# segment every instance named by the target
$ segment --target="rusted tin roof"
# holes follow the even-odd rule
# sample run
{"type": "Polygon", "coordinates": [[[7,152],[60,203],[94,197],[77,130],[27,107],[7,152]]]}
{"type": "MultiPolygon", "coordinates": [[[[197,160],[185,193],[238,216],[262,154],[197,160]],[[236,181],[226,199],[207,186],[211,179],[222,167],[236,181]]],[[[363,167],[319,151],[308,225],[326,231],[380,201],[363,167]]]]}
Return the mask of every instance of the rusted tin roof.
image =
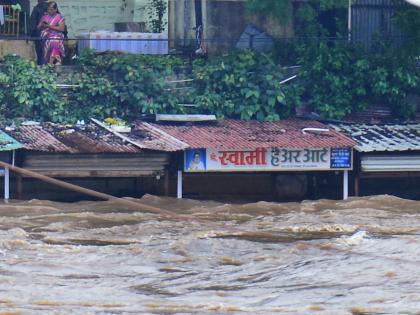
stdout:
{"type": "Polygon", "coordinates": [[[142,150],[131,143],[125,143],[122,139],[94,124],[88,124],[82,127],[72,126],[65,126],[46,123],[42,125],[20,126],[14,130],[6,132],[23,144],[25,149],[33,151],[46,152],[69,153],[134,153],[139,152],[142,150]]]}
{"type": "Polygon", "coordinates": [[[186,148],[239,149],[249,149],[278,147],[293,148],[320,148],[343,147],[352,147],[356,144],[355,141],[319,122],[311,120],[301,120],[295,119],[272,122],[246,121],[228,119],[215,122],[179,124],[180,123],[138,123],[136,128],[159,133],[160,137],[173,145],[172,149],[182,150],[186,148]],[[330,129],[327,131],[322,131],[322,129],[330,129]]]}
{"type": "Polygon", "coordinates": [[[135,153],[147,150],[170,152],[182,151],[186,149],[202,148],[221,149],[249,149],[278,147],[291,148],[315,148],[352,147],[356,144],[353,140],[321,123],[313,120],[296,119],[273,122],[245,121],[228,119],[214,122],[181,123],[169,122],[155,122],[151,123],[139,121],[134,124],[131,132],[120,135],[94,123],[90,123],[82,127],[57,125],[48,123],[41,125],[21,126],[12,131],[8,131],[9,134],[23,144],[25,149],[34,151],[45,152],[70,153],[135,153]]]}
{"type": "Polygon", "coordinates": [[[355,149],[361,152],[386,151],[397,151],[420,150],[420,123],[406,124],[386,124],[382,125],[370,124],[351,124],[341,123],[339,124],[330,124],[331,127],[338,131],[346,134],[357,142],[355,149]]]}
{"type": "Polygon", "coordinates": [[[134,128],[131,133],[127,135],[131,140],[141,144],[145,149],[163,151],[170,152],[181,151],[190,147],[188,144],[166,132],[160,128],[160,124],[155,124],[139,121],[135,123],[134,128]]]}

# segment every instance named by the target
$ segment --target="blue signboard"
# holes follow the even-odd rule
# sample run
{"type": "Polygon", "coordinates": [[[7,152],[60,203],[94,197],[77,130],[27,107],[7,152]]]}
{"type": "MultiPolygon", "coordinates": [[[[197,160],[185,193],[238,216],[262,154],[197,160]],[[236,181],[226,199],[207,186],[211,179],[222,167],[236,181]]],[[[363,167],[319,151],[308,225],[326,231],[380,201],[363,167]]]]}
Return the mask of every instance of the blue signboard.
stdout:
{"type": "Polygon", "coordinates": [[[331,164],[330,168],[333,169],[348,169],[352,168],[352,149],[350,148],[332,148],[331,151],[330,164],[331,164]]]}

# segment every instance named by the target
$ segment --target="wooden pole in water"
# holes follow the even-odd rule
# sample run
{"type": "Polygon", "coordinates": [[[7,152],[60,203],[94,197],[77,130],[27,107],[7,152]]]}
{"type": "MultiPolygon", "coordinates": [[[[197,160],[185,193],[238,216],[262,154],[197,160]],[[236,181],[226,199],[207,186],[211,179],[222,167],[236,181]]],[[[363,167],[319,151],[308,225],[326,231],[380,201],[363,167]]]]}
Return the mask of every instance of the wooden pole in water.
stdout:
{"type": "Polygon", "coordinates": [[[133,201],[117,197],[85,188],[56,179],[28,170],[19,167],[0,161],[0,166],[22,175],[28,176],[55,185],[59,187],[77,192],[97,198],[105,200],[109,200],[122,205],[138,208],[139,210],[158,214],[169,217],[180,219],[186,219],[190,218],[189,216],[181,215],[174,213],[174,212],[162,209],[156,207],[133,201]]]}

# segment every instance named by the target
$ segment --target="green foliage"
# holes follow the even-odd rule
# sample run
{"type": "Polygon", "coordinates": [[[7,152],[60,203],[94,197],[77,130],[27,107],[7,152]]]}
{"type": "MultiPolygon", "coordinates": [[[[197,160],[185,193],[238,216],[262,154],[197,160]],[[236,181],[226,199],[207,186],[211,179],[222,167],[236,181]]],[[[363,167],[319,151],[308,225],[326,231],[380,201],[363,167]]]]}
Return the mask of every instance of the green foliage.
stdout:
{"type": "Polygon", "coordinates": [[[163,32],[167,24],[167,22],[164,18],[164,16],[167,10],[167,1],[165,0],[149,0],[147,10],[149,20],[148,23],[150,28],[152,32],[156,33],[160,33],[163,32]]]}
{"type": "Polygon", "coordinates": [[[315,1],[311,1],[316,4],[317,4],[322,11],[329,10],[337,8],[346,8],[348,5],[348,0],[319,0],[315,1]]]}
{"type": "Polygon", "coordinates": [[[316,9],[313,4],[307,3],[302,3],[297,9],[295,13],[295,17],[297,22],[296,30],[297,36],[302,36],[308,38],[314,37],[316,38],[321,36],[326,35],[324,30],[318,20],[318,13],[316,9]]]}
{"type": "Polygon", "coordinates": [[[415,105],[408,102],[409,94],[419,94],[418,86],[420,82],[420,70],[416,67],[414,58],[409,58],[405,55],[398,55],[391,49],[383,44],[375,46],[372,53],[360,47],[339,43],[329,44],[321,42],[317,45],[301,46],[299,50],[299,64],[303,67],[298,80],[292,84],[298,89],[298,93],[293,95],[294,106],[298,106],[304,102],[310,104],[313,109],[327,118],[340,119],[348,114],[362,110],[373,104],[380,104],[387,105],[393,110],[395,117],[408,118],[414,114],[415,105]]]}
{"type": "Polygon", "coordinates": [[[408,39],[405,44],[408,49],[415,55],[420,55],[420,8],[416,7],[413,5],[406,3],[398,6],[394,16],[394,18],[397,24],[402,29],[403,33],[407,35],[408,39]]]}
{"type": "Polygon", "coordinates": [[[35,63],[17,57],[9,56],[5,58],[3,70],[0,74],[0,94],[1,110],[0,115],[4,118],[33,117],[42,120],[64,121],[66,119],[65,114],[65,102],[59,92],[56,85],[56,74],[51,67],[37,67],[35,63]]]}
{"type": "Polygon", "coordinates": [[[32,62],[16,57],[7,57],[1,68],[0,77],[0,115],[5,119],[15,119],[22,116],[27,119],[46,120],[57,122],[72,122],[82,118],[86,119],[93,117],[100,119],[110,116],[117,116],[128,120],[136,118],[143,114],[154,114],[159,112],[172,113],[183,111],[176,105],[180,102],[174,94],[170,93],[166,78],[174,74],[173,70],[182,63],[181,59],[170,57],[159,57],[143,55],[109,55],[97,56],[91,51],[86,51],[80,56],[79,67],[68,79],[66,83],[76,86],[66,93],[57,88],[57,75],[54,68],[48,66],[38,67],[32,62]]]}
{"type": "Polygon", "coordinates": [[[73,89],[69,102],[68,121],[75,121],[81,118],[87,118],[94,117],[102,119],[103,118],[115,115],[118,111],[118,94],[112,81],[103,76],[99,76],[92,71],[86,70],[87,71],[76,72],[70,76],[70,83],[78,86],[73,89]]]}
{"type": "Polygon", "coordinates": [[[180,88],[180,95],[168,81],[177,77],[183,68],[191,66],[188,61],[174,57],[124,54],[97,54],[89,50],[81,54],[74,72],[65,83],[76,85],[70,91],[57,89],[57,75],[54,68],[48,66],[38,67],[33,63],[17,57],[8,56],[0,67],[0,116],[4,119],[30,119],[72,123],[79,119],[118,117],[129,121],[148,114],[163,113],[185,113],[187,109],[180,105],[188,97],[188,103],[196,103],[198,107],[188,109],[189,113],[204,113],[215,114],[220,118],[256,119],[269,121],[290,117],[296,108],[304,103],[311,105],[314,110],[327,118],[341,119],[348,114],[361,110],[372,104],[382,104],[389,105],[397,117],[408,118],[414,114],[415,104],[410,103],[410,95],[419,94],[420,69],[415,66],[416,59],[406,53],[397,53],[381,41],[368,50],[353,46],[345,42],[335,42],[321,41],[317,43],[297,43],[292,48],[301,70],[296,79],[280,85],[284,78],[280,67],[270,55],[249,51],[237,51],[213,57],[209,60],[198,59],[192,65],[192,73],[187,76],[195,80],[188,83],[189,89],[180,88]]]}
{"type": "Polygon", "coordinates": [[[247,0],[247,9],[252,12],[261,14],[268,15],[277,19],[281,24],[286,24],[290,21],[291,9],[291,0],[263,0],[265,1],[257,0],[247,0]]]}
{"type": "Polygon", "coordinates": [[[329,46],[322,41],[318,46],[314,46],[304,51],[301,58],[300,62],[303,68],[300,79],[300,84],[303,84],[305,93],[303,97],[308,100],[313,108],[328,118],[342,118],[349,113],[366,108],[368,101],[366,97],[368,90],[367,76],[369,64],[367,60],[359,58],[358,50],[346,45],[329,46]]]}
{"type": "Polygon", "coordinates": [[[286,117],[290,114],[291,109],[285,102],[285,95],[279,84],[282,78],[280,67],[274,64],[269,56],[250,51],[227,54],[217,57],[207,62],[196,62],[194,65],[193,76],[194,74],[196,93],[196,102],[199,106],[199,111],[216,114],[219,117],[230,117],[243,119],[274,120],[286,117]]]}
{"type": "Polygon", "coordinates": [[[293,16],[296,18],[295,29],[300,36],[309,36],[320,35],[320,31],[319,14],[322,12],[339,8],[346,8],[348,4],[348,0],[321,0],[303,1],[297,5],[297,11],[293,12],[292,0],[247,0],[247,8],[249,12],[273,17],[275,19],[281,24],[287,24],[291,21],[293,16]]]}
{"type": "MultiPolygon", "coordinates": [[[[174,75],[174,69],[182,64],[181,59],[168,56],[156,56],[127,54],[95,56],[90,50],[81,55],[80,61],[83,68],[83,76],[84,80],[81,89],[75,89],[74,93],[78,99],[95,99],[95,117],[108,116],[112,113],[126,119],[132,119],[142,114],[154,114],[160,112],[173,113],[179,111],[177,96],[170,92],[167,82],[167,77],[174,75]],[[102,86],[100,90],[93,88],[93,86],[102,86]]],[[[79,77],[72,79],[77,82],[79,77]]]]}
{"type": "Polygon", "coordinates": [[[380,42],[374,46],[375,53],[371,60],[370,76],[372,84],[372,93],[375,102],[383,103],[389,105],[396,116],[406,118],[414,115],[416,108],[416,104],[409,102],[409,95],[420,94],[420,68],[416,65],[418,61],[417,58],[408,54],[408,50],[400,50],[396,52],[390,49],[384,44],[380,42]]]}

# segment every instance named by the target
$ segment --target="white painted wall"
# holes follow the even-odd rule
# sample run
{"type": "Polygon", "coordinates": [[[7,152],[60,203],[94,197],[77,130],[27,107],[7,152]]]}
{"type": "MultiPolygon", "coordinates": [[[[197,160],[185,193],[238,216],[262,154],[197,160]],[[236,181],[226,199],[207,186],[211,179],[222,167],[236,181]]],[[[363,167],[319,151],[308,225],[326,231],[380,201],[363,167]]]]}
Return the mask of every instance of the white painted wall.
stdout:
{"type": "MultiPolygon", "coordinates": [[[[148,22],[146,6],[149,0],[56,0],[60,11],[65,17],[69,33],[69,37],[73,37],[83,33],[100,30],[114,30],[114,23],[119,22],[148,22]]],[[[31,8],[36,5],[37,0],[30,0],[31,4],[31,8]]]]}

